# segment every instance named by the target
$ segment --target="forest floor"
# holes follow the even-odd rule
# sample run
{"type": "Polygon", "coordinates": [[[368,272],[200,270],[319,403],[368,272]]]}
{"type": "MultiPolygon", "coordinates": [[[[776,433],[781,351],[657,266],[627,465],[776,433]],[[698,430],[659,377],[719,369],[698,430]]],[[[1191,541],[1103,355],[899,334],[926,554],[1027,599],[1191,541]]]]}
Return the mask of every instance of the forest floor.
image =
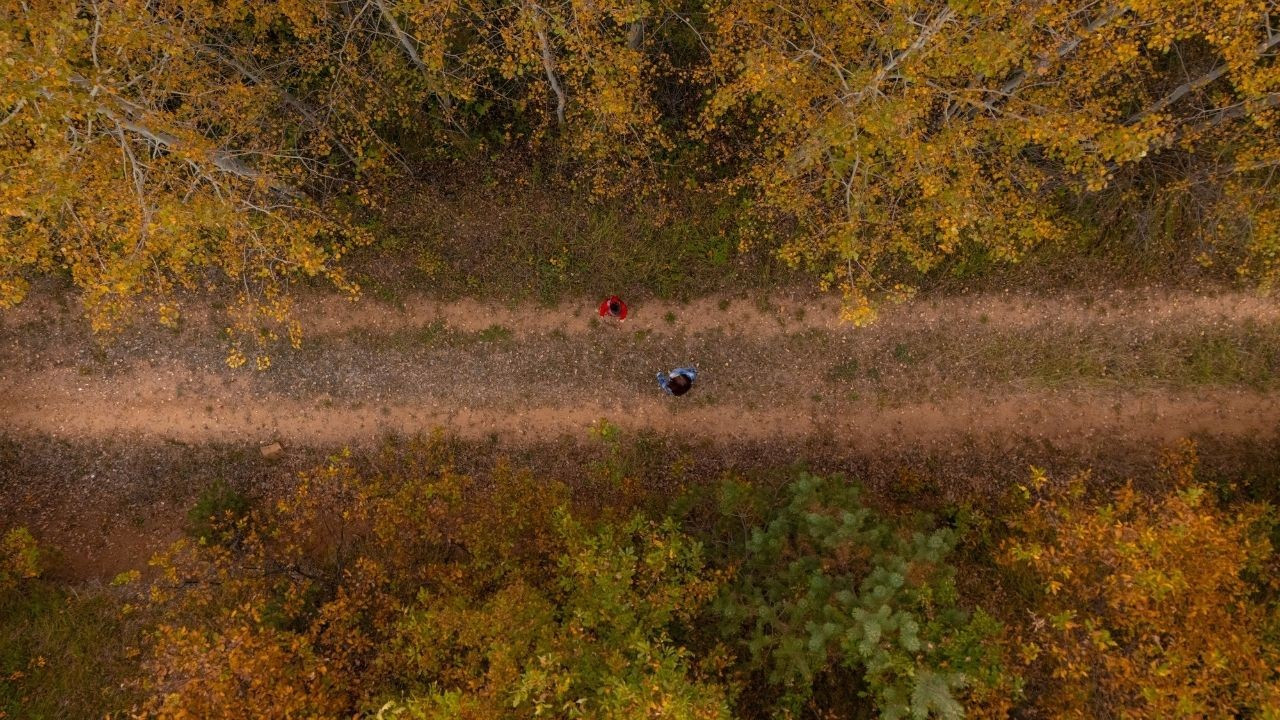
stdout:
{"type": "Polygon", "coordinates": [[[803,294],[729,295],[679,302],[636,302],[626,323],[603,322],[595,313],[596,298],[550,306],[404,298],[354,303],[322,294],[299,299],[306,336],[301,349],[274,348],[269,371],[230,370],[216,317],[187,316],[178,331],[152,327],[129,330],[103,347],[91,338],[81,311],[69,303],[38,298],[0,316],[0,450],[0,503],[46,525],[74,574],[98,575],[134,564],[182,519],[172,506],[190,502],[190,492],[138,491],[155,469],[137,466],[112,474],[97,463],[53,459],[60,453],[132,445],[235,447],[260,466],[259,449],[280,442],[286,460],[345,445],[372,446],[385,436],[429,433],[438,428],[462,440],[507,448],[585,444],[602,418],[628,433],[651,433],[718,448],[767,448],[781,465],[817,442],[830,454],[944,453],[962,447],[1078,449],[1165,444],[1184,437],[1269,444],[1280,434],[1280,303],[1251,294],[1227,291],[1131,290],[1041,295],[972,294],[926,297],[884,308],[877,323],[861,329],[839,323],[836,300],[803,294]],[[681,399],[664,395],[653,378],[658,371],[690,363],[700,370],[697,385],[681,399]]]}

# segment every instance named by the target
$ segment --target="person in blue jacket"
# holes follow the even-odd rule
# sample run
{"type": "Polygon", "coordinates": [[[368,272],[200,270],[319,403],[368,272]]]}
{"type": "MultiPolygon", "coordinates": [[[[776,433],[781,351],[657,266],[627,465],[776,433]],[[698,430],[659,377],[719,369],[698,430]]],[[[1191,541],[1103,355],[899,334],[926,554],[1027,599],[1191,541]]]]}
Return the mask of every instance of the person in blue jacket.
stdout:
{"type": "Polygon", "coordinates": [[[664,391],[675,396],[679,396],[688,392],[697,376],[697,370],[692,367],[680,367],[667,372],[658,372],[657,381],[664,391]]]}

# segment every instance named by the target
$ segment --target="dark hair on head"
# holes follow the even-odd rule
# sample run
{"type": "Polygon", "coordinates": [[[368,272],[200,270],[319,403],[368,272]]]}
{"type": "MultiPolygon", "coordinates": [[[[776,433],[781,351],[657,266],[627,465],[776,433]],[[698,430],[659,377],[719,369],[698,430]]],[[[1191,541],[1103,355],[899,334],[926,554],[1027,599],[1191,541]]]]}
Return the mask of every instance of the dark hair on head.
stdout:
{"type": "Polygon", "coordinates": [[[669,379],[668,387],[672,394],[678,396],[687,393],[693,384],[688,377],[684,375],[677,375],[669,379]]]}
{"type": "Polygon", "coordinates": [[[619,315],[621,311],[621,305],[619,301],[615,300],[611,300],[608,304],[608,309],[611,315],[619,315]]]}

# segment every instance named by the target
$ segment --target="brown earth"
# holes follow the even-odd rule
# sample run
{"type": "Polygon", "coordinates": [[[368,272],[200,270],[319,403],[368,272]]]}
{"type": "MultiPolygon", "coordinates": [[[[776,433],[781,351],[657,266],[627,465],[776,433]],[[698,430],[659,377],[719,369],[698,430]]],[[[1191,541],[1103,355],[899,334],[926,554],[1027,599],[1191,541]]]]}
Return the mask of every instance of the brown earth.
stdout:
{"type": "Polygon", "coordinates": [[[889,308],[870,329],[841,326],[832,300],[794,297],[761,302],[709,298],[684,305],[641,304],[622,326],[598,321],[590,301],[550,308],[411,300],[402,308],[330,299],[308,302],[302,320],[310,333],[301,351],[277,348],[269,371],[229,370],[221,361],[224,349],[199,317],[180,333],[140,330],[99,351],[74,313],[36,304],[5,316],[0,341],[0,430],[69,439],[143,436],[188,443],[231,442],[331,445],[368,442],[388,432],[410,434],[439,427],[465,438],[491,438],[517,443],[583,435],[601,417],[620,426],[732,442],[826,434],[853,447],[947,443],[964,436],[1022,436],[1085,444],[1098,437],[1164,440],[1188,434],[1268,435],[1280,428],[1280,397],[1265,379],[1274,357],[1247,383],[1227,372],[1179,382],[1178,357],[1163,350],[1190,337],[1247,326],[1273,328],[1280,319],[1280,303],[1244,293],[1199,294],[1118,291],[1102,298],[975,296],[920,300],[889,308]],[[702,373],[693,393],[679,399],[662,394],[652,377],[658,370],[693,363],[702,373]],[[1095,354],[1075,358],[1085,344],[1095,354]]]}

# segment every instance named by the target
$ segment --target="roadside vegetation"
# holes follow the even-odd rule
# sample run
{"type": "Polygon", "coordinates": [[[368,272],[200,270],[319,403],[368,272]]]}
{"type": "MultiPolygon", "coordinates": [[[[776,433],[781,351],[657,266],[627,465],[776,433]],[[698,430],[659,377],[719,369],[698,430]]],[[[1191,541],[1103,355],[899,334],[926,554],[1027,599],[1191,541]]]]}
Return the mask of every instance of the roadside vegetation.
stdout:
{"type": "Polygon", "coordinates": [[[1280,703],[1274,636],[1277,620],[1273,515],[1259,499],[1199,477],[1194,446],[1172,447],[1142,475],[1106,489],[1086,474],[1055,478],[1034,467],[1003,492],[978,504],[937,502],[918,510],[852,478],[797,469],[691,477],[681,464],[603,424],[593,454],[570,485],[499,459],[480,472],[463,472],[454,453],[465,448],[439,439],[400,440],[364,457],[339,454],[306,471],[278,496],[250,501],[218,480],[199,496],[184,534],[140,571],[126,571],[98,589],[73,591],[40,576],[56,566],[21,529],[5,538],[0,708],[13,717],[104,716],[128,711],[156,717],[529,717],[952,717],[1083,716],[1122,711],[1137,717],[1265,715],[1280,703]]]}

